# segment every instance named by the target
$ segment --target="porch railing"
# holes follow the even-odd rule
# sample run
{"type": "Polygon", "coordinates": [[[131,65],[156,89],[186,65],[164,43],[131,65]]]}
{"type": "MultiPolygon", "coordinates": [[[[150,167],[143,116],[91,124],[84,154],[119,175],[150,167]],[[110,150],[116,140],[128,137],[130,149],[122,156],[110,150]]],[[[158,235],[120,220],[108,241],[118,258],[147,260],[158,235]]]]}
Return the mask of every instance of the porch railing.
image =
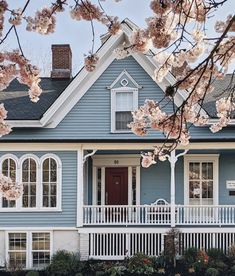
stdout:
{"type": "Polygon", "coordinates": [[[83,224],[86,225],[171,225],[172,220],[170,215],[174,215],[175,225],[235,225],[235,205],[216,205],[218,206],[210,205],[197,206],[191,205],[175,205],[175,214],[171,214],[171,205],[122,205],[118,206],[106,205],[102,206],[98,205],[83,206],[83,224]]]}
{"type": "Polygon", "coordinates": [[[201,225],[205,224],[210,225],[231,225],[235,223],[235,206],[233,205],[217,205],[219,206],[209,205],[198,206],[190,205],[177,205],[176,208],[176,223],[179,225],[193,225],[191,224],[201,225]]]}
{"type": "Polygon", "coordinates": [[[83,211],[83,219],[84,225],[137,225],[141,224],[148,225],[170,225],[171,221],[170,212],[170,206],[165,206],[137,205],[129,206],[131,205],[125,205],[115,206],[108,205],[104,206],[84,206],[83,211]]]}

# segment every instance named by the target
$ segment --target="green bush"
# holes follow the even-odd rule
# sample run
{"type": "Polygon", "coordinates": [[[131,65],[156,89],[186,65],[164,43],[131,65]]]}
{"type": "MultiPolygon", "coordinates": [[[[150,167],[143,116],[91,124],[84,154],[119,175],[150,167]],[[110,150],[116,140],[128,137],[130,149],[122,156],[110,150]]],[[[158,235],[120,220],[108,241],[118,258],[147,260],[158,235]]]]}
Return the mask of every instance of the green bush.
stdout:
{"type": "Polygon", "coordinates": [[[214,260],[218,261],[216,260],[221,260],[225,258],[225,256],[223,252],[219,249],[215,248],[212,248],[207,251],[207,255],[210,257],[208,258],[214,260]]]}
{"type": "Polygon", "coordinates": [[[219,272],[216,268],[208,268],[206,271],[205,275],[208,276],[219,276],[220,273],[219,272]]]}
{"type": "Polygon", "coordinates": [[[187,249],[184,253],[183,258],[185,261],[187,265],[191,265],[196,262],[198,254],[198,250],[197,249],[192,247],[192,248],[187,249]]]}
{"type": "Polygon", "coordinates": [[[51,260],[51,264],[48,266],[46,270],[48,275],[53,276],[61,276],[74,275],[81,270],[81,264],[80,259],[78,254],[68,252],[64,250],[60,250],[62,251],[57,251],[53,256],[51,260]]]}
{"type": "Polygon", "coordinates": [[[146,275],[150,275],[154,273],[155,271],[152,260],[151,258],[147,256],[142,253],[137,253],[127,260],[127,269],[129,273],[136,275],[144,274],[146,275]]]}
{"type": "Polygon", "coordinates": [[[38,271],[31,271],[27,272],[25,276],[39,276],[40,275],[38,271]]]}

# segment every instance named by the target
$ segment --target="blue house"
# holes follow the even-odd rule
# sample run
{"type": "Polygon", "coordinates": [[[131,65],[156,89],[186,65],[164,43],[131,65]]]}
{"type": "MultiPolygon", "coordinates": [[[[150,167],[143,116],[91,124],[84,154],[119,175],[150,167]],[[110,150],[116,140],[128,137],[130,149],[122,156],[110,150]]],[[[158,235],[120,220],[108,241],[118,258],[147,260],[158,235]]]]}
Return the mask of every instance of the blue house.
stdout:
{"type": "MultiPolygon", "coordinates": [[[[152,131],[146,137],[137,137],[126,127],[131,119],[131,112],[144,103],[145,99],[161,100],[168,85],[174,83],[174,76],[169,73],[162,83],[156,83],[152,78],[154,70],[159,66],[157,62],[151,55],[135,54],[120,60],[115,59],[114,50],[128,40],[136,26],[128,20],[122,22],[122,32],[114,37],[102,36],[102,45],[97,53],[100,59],[97,69],[90,73],[83,69],[71,80],[71,53],[69,45],[56,45],[52,46],[53,65],[51,78],[42,78],[43,91],[40,101],[36,104],[30,102],[27,95],[27,88],[15,81],[0,95],[0,99],[8,111],[8,121],[14,128],[12,133],[0,139],[0,168],[1,172],[24,185],[24,193],[17,201],[8,201],[4,198],[0,198],[0,263],[12,266],[19,265],[27,268],[44,266],[49,262],[52,254],[58,250],[63,249],[80,253],[82,259],[121,259],[140,251],[150,255],[159,255],[164,249],[164,239],[166,232],[175,227],[180,229],[181,252],[188,247],[209,248],[216,247],[226,252],[231,244],[235,243],[235,135],[234,120],[227,128],[213,135],[209,129],[210,124],[216,121],[215,102],[228,82],[229,76],[217,83],[213,96],[207,98],[203,111],[209,114],[211,118],[207,126],[191,128],[191,143],[187,148],[181,147],[172,152],[167,161],[158,163],[147,169],[141,167],[140,153],[152,149],[163,142],[164,138],[161,133],[152,131]]],[[[174,96],[176,105],[181,103],[185,96],[183,91],[174,96]]]]}

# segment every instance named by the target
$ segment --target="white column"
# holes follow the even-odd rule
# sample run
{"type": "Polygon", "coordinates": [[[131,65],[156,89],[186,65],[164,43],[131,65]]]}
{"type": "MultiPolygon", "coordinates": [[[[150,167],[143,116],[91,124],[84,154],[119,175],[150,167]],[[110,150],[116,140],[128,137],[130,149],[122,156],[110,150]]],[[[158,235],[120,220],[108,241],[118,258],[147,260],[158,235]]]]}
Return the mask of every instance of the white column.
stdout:
{"type": "Polygon", "coordinates": [[[77,151],[77,227],[82,227],[83,225],[83,213],[84,195],[84,186],[83,165],[83,150],[81,146],[77,151]]]}
{"type": "Polygon", "coordinates": [[[176,155],[175,150],[171,151],[170,156],[168,156],[168,159],[170,163],[171,169],[171,204],[171,227],[175,227],[175,192],[175,165],[179,157],[184,155],[186,154],[188,150],[186,150],[183,152],[176,155]]]}
{"type": "Polygon", "coordinates": [[[169,162],[170,160],[171,172],[171,204],[171,227],[175,227],[175,164],[177,159],[175,155],[175,150],[173,150],[170,155],[169,162]]]}

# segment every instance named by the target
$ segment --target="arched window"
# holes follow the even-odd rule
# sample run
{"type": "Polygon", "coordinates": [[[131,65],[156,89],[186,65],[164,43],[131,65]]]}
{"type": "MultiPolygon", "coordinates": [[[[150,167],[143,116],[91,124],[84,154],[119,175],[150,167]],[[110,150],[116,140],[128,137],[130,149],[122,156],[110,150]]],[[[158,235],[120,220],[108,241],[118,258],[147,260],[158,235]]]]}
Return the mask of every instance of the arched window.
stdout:
{"type": "MultiPolygon", "coordinates": [[[[13,159],[9,157],[9,158],[4,159],[2,162],[2,174],[6,176],[11,178],[14,184],[16,181],[16,163],[13,159]]],[[[2,200],[2,207],[5,208],[12,208],[16,207],[16,201],[14,200],[7,200],[7,199],[3,197],[2,200]]]]}
{"type": "Polygon", "coordinates": [[[36,161],[32,158],[28,158],[24,160],[22,164],[22,181],[24,189],[23,195],[22,198],[22,207],[25,208],[36,207],[36,193],[37,173],[37,168],[36,161]]]}
{"type": "Polygon", "coordinates": [[[57,207],[57,202],[58,182],[58,166],[57,162],[54,158],[50,157],[46,158],[43,162],[42,171],[43,192],[42,190],[43,203],[43,207],[57,207]]]}

